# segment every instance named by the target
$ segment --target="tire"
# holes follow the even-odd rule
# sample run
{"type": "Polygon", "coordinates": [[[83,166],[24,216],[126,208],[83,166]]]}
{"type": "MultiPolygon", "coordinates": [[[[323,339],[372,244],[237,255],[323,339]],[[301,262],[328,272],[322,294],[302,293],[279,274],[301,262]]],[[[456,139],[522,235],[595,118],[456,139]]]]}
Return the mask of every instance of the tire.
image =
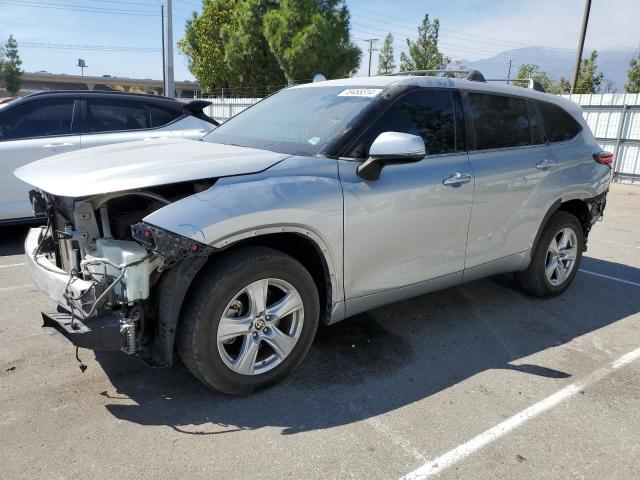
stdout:
{"type": "Polygon", "coordinates": [[[273,249],[252,246],[238,249],[216,259],[204,268],[192,286],[177,332],[177,345],[179,354],[188,369],[208,387],[233,395],[245,395],[274,383],[291,373],[304,359],[313,341],[319,321],[319,296],[314,280],[302,264],[292,257],[273,249]]]}
{"type": "Polygon", "coordinates": [[[542,298],[548,298],[561,294],[570,286],[578,270],[584,248],[584,237],[582,225],[574,215],[564,211],[557,211],[551,217],[547,223],[532,254],[531,263],[526,270],[515,274],[516,282],[521,289],[530,294],[542,298]],[[567,242],[566,249],[552,249],[552,240],[558,245],[562,243],[564,238],[570,238],[569,231],[573,233],[575,244],[570,248],[571,242],[567,242]],[[564,231],[569,237],[562,237],[564,231]],[[570,254],[575,250],[575,255],[570,254]],[[573,256],[574,261],[569,260],[573,256]]]}

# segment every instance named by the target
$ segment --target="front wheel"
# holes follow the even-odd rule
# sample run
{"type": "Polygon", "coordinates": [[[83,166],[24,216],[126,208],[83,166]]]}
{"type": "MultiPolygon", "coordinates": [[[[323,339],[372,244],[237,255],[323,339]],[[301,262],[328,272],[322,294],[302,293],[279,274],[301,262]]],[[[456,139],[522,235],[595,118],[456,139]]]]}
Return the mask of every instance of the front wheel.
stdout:
{"type": "Polygon", "coordinates": [[[301,362],[311,346],[317,328],[319,316],[319,302],[317,289],[312,278],[303,265],[293,258],[276,250],[260,247],[246,247],[231,253],[212,263],[198,278],[178,331],[178,348],[181,358],[192,373],[208,386],[229,394],[246,394],[275,382],[292,372],[301,362]]]}
{"type": "Polygon", "coordinates": [[[528,293],[543,298],[554,296],[559,294],[566,290],[572,282],[578,270],[584,248],[584,238],[582,226],[576,217],[568,212],[558,211],[552,215],[546,226],[532,255],[531,263],[525,271],[516,273],[516,281],[521,288],[528,293]]]}

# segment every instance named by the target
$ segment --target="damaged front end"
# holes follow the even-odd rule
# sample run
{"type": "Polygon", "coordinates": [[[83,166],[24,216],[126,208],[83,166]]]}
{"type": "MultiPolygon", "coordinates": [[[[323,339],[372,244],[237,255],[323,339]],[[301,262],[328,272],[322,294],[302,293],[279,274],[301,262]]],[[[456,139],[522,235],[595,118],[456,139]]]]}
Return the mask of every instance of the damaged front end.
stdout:
{"type": "MultiPolygon", "coordinates": [[[[142,218],[170,203],[208,188],[214,182],[189,182],[151,190],[138,190],[78,199],[54,196],[34,190],[30,195],[36,211],[46,213],[48,226],[31,229],[25,243],[25,249],[31,274],[37,286],[58,303],[57,312],[43,313],[44,326],[60,332],[77,347],[106,351],[122,351],[128,354],[138,353],[142,358],[156,365],[171,364],[171,353],[165,353],[163,331],[167,328],[157,320],[167,313],[159,312],[159,285],[166,284],[166,273],[182,264],[202,266],[213,251],[211,247],[144,222],[142,218]]],[[[183,294],[172,319],[159,320],[173,324],[173,336],[183,294]]]]}

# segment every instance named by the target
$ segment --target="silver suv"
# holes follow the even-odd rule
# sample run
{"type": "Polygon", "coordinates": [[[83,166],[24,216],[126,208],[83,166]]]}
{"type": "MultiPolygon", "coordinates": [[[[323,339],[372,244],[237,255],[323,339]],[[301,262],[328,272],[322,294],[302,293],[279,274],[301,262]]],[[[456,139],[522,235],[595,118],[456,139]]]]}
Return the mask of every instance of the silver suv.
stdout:
{"type": "Polygon", "coordinates": [[[258,103],[210,133],[202,142],[171,140],[100,147],[72,156],[60,155],[17,169],[16,176],[37,188],[30,193],[35,211],[47,214],[48,226],[30,230],[25,246],[31,272],[36,284],[59,304],[57,312],[43,314],[45,326],[55,328],[79,347],[135,353],[154,366],[167,366],[173,362],[174,346],[190,371],[207,386],[234,394],[244,394],[283,378],[303,361],[320,322],[328,325],[376,307],[495,274],[514,271],[518,284],[529,294],[547,298],[562,293],[574,280],[591,226],[601,218],[610,181],[611,155],[600,150],[575,103],[527,88],[489,84],[476,72],[467,79],[420,76],[387,76],[326,81],[288,88],[258,103]]]}

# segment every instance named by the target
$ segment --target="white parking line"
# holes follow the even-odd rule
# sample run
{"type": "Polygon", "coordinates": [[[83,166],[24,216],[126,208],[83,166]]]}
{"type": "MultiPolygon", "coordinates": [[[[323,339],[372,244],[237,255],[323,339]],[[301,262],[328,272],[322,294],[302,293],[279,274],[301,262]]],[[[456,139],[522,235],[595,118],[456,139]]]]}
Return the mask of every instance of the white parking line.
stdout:
{"type": "Polygon", "coordinates": [[[590,238],[589,241],[603,242],[620,246],[633,248],[640,249],[640,246],[627,244],[604,239],[594,238],[590,238]]]}
{"type": "Polygon", "coordinates": [[[592,275],[597,276],[619,282],[623,283],[640,287],[640,283],[635,282],[614,277],[590,271],[589,270],[579,269],[580,272],[586,273],[592,275]]]}
{"type": "Polygon", "coordinates": [[[23,289],[36,286],[33,284],[24,284],[26,285],[21,285],[8,287],[4,287],[0,288],[0,292],[12,291],[13,290],[23,289]]]}
{"type": "Polygon", "coordinates": [[[15,263],[17,264],[0,265],[0,269],[3,268],[8,268],[22,266],[26,265],[26,263],[15,263]]]}
{"type": "Polygon", "coordinates": [[[503,436],[533,418],[552,408],[582,390],[587,386],[604,378],[620,367],[627,365],[640,357],[640,347],[618,358],[607,366],[596,370],[587,376],[580,382],[575,382],[546,398],[511,417],[468,441],[420,467],[402,478],[402,480],[414,480],[423,479],[439,473],[503,436]]]}

